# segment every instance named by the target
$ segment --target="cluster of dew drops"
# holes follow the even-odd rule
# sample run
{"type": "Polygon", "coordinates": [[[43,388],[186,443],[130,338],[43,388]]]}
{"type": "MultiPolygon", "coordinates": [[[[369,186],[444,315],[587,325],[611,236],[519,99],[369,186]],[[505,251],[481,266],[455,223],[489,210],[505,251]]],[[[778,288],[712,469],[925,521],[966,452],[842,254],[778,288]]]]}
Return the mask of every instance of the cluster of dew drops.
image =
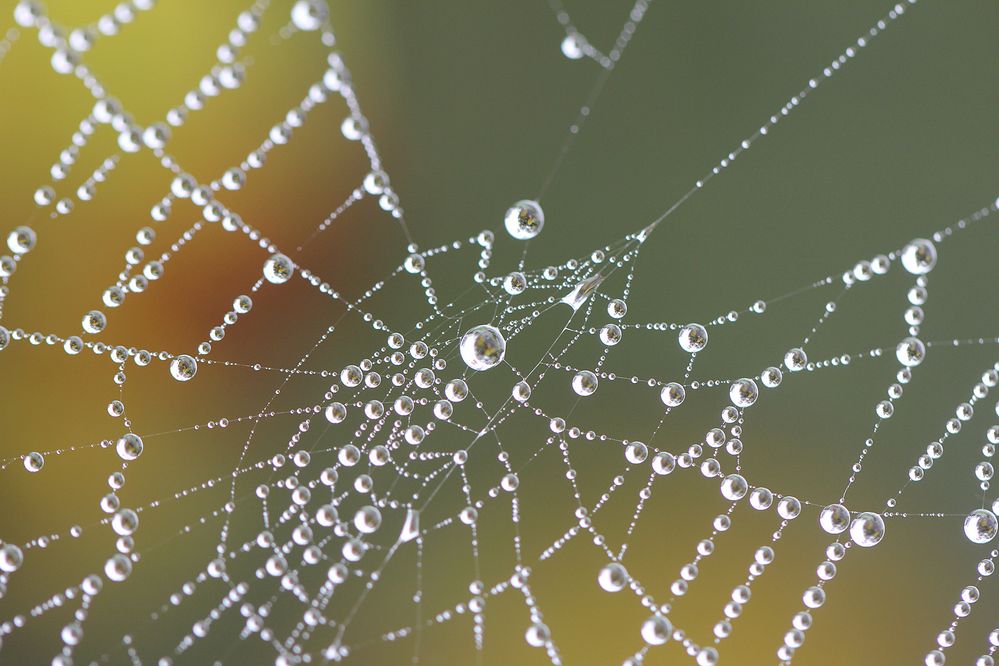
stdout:
{"type": "MultiPolygon", "coordinates": [[[[809,358],[801,346],[786,351],[782,367],[768,366],[756,377],[743,377],[730,383],[724,421],[733,423],[762,396],[759,388],[778,389],[786,372],[797,373],[809,368],[809,358]]],[[[798,518],[803,504],[793,496],[779,496],[765,487],[753,487],[741,473],[723,475],[716,458],[700,464],[705,477],[721,476],[720,494],[731,503],[747,498],[752,508],[763,511],[774,507],[784,522],[798,518]]],[[[114,492],[124,484],[124,474],[115,471],[107,481],[112,490],[99,501],[119,539],[119,551],[108,559],[103,569],[107,580],[118,582],[128,579],[134,561],[127,556],[140,519],[134,510],[121,507],[114,492]]],[[[820,509],[819,528],[831,535],[848,534],[852,544],[866,549],[878,545],[886,535],[883,515],[869,511],[854,513],[839,502],[820,509]]],[[[469,327],[457,343],[461,359],[470,370],[483,373],[503,364],[508,344],[501,326],[486,322],[469,327]]],[[[128,124],[112,101],[104,101],[95,106],[95,121],[117,126],[121,148],[132,153],[142,145],[161,148],[169,134],[165,125],[154,125],[140,133],[128,124]]],[[[679,637],[701,666],[711,666],[719,661],[716,648],[696,646],[671,624],[667,611],[649,604],[654,612],[640,626],[640,636],[651,647],[679,637]]],[[[546,222],[540,202],[526,199],[515,202],[502,219],[511,238],[525,242],[539,236],[546,222]]],[[[6,236],[10,255],[0,256],[0,277],[4,278],[0,301],[8,295],[6,283],[21,260],[38,244],[35,230],[22,224],[6,236]]],[[[825,593],[820,585],[809,587],[802,596],[806,610],[796,614],[778,656],[788,661],[813,621],[809,611],[823,606],[825,593]]],[[[964,535],[975,544],[992,542],[999,531],[999,499],[991,507],[972,510],[964,520],[964,535]]],[[[932,241],[917,238],[905,246],[898,257],[905,271],[918,277],[928,274],[937,262],[937,249],[932,241]]],[[[325,2],[300,0],[291,7],[291,22],[296,30],[315,31],[328,19],[325,2]]],[[[895,350],[903,384],[926,356],[927,346],[914,334],[900,341],[895,350]]],[[[620,562],[612,561],[600,569],[595,580],[608,593],[642,589],[620,562]]],[[[611,322],[600,327],[598,337],[607,348],[618,344],[625,333],[618,322],[628,314],[626,300],[610,298],[606,309],[611,322]]],[[[263,264],[262,278],[277,286],[289,282],[300,269],[289,256],[275,251],[263,264]]],[[[385,173],[377,169],[364,178],[365,193],[380,196],[381,207],[399,217],[398,198],[391,190],[385,173]]],[[[708,347],[708,327],[694,322],[679,327],[677,343],[682,351],[694,357],[708,347]]],[[[93,37],[86,32],[69,36],[70,49],[59,49],[53,57],[53,68],[65,73],[76,67],[74,52],[86,50],[93,37]]],[[[212,208],[212,195],[185,174],[178,174],[171,187],[173,195],[212,208]]],[[[199,361],[189,354],[162,354],[173,379],[184,383],[196,377],[199,361]]],[[[718,640],[731,634],[731,624],[750,597],[749,584],[737,586],[725,611],[728,618],[714,626],[718,640]]],[[[696,466],[696,455],[658,452],[650,463],[656,475],[668,475],[675,469],[696,466]]],[[[453,402],[462,402],[470,393],[464,379],[452,379],[445,385],[445,399],[434,404],[436,417],[449,419],[453,402]]],[[[25,557],[18,545],[3,542],[0,548],[0,588],[21,566],[25,557]]],[[[888,272],[892,260],[881,254],[844,275],[846,285],[888,272]]],[[[141,436],[128,431],[113,443],[117,455],[126,463],[139,459],[145,447],[141,436]]],[[[359,535],[377,533],[383,520],[377,506],[364,505],[351,520],[359,535]]],[[[570,379],[571,390],[583,399],[599,391],[600,374],[579,368],[570,379]]],[[[579,32],[568,33],[561,49],[567,58],[602,57],[579,32]]],[[[656,387],[667,410],[682,407],[688,387],[672,380],[656,387]]],[[[827,549],[828,559],[817,568],[820,581],[832,580],[846,549],[838,540],[827,549]]],[[[919,285],[910,291],[905,320],[914,327],[921,323],[925,289],[919,285]]],[[[502,287],[511,298],[525,293],[531,280],[523,271],[514,271],[502,278],[502,287]]],[[[220,182],[227,189],[238,189],[245,180],[245,166],[259,167],[262,153],[243,166],[228,170],[220,182]]],[[[538,620],[526,630],[526,641],[535,647],[551,647],[550,631],[538,620]]],[[[34,2],[20,2],[14,15],[20,25],[32,25],[42,15],[34,2]]],[[[630,464],[646,463],[650,450],[640,441],[626,442],[623,453],[630,464]]],[[[95,309],[82,318],[83,333],[98,334],[107,326],[106,315],[95,309]]],[[[14,338],[41,344],[41,336],[0,326],[0,351],[14,338]]],[[[316,511],[317,524],[337,527],[344,536],[335,505],[325,504],[316,511]]],[[[774,560],[774,550],[765,544],[756,551],[749,581],[774,560]]],[[[254,306],[250,295],[239,295],[225,321],[229,326],[254,306]]],[[[963,618],[978,599],[978,588],[967,586],[953,612],[963,618]]],[[[117,163],[111,159],[77,193],[82,201],[93,196],[93,188],[117,163]]],[[[345,387],[359,386],[365,379],[363,368],[349,364],[339,376],[345,387]]],[[[343,549],[345,560],[356,563],[365,553],[362,539],[349,539],[343,549]]],[[[334,401],[324,411],[327,421],[334,424],[347,420],[347,405],[334,401]]],[[[88,346],[105,348],[74,335],[63,340],[65,352],[74,356],[88,346]]],[[[130,287],[140,292],[145,281],[159,278],[163,266],[153,261],[130,287]]],[[[65,626],[60,637],[69,646],[82,639],[82,619],[65,626]]],[[[107,307],[118,307],[129,290],[117,285],[107,289],[102,297],[107,307]]],[[[212,210],[205,218],[222,220],[227,229],[243,228],[242,221],[222,209],[212,210]]],[[[425,255],[413,251],[402,264],[407,272],[418,275],[425,269],[425,255]]],[[[680,595],[697,575],[696,565],[687,565],[671,590],[680,595]]],[[[418,515],[409,511],[400,541],[410,541],[419,534],[418,515]]],[[[23,456],[24,469],[34,474],[44,469],[44,454],[31,452],[23,456]]],[[[531,384],[521,379],[511,389],[512,400],[525,404],[531,397],[531,384]]],[[[929,451],[908,473],[917,482],[938,456],[929,451]]],[[[283,576],[289,564],[276,554],[264,564],[267,575],[283,576]]],[[[333,585],[345,582],[351,573],[344,563],[331,565],[328,577],[333,585]]],[[[353,116],[344,122],[343,134],[358,141],[366,131],[353,116]]],[[[338,456],[344,465],[355,465],[361,454],[355,445],[342,447],[338,456]]],[[[80,585],[85,595],[95,595],[104,583],[98,575],[90,575],[80,585]]],[[[39,207],[53,204],[53,188],[44,185],[34,195],[39,207]]],[[[415,446],[428,435],[422,427],[407,427],[404,438],[415,446]]],[[[994,472],[987,460],[974,469],[985,489],[994,472]]],[[[422,389],[435,384],[432,370],[420,370],[413,381],[422,389]]],[[[512,493],[520,482],[512,471],[502,477],[499,488],[512,493]]],[[[999,440],[999,427],[992,427],[984,453],[990,459],[999,440]]],[[[385,407],[373,400],[364,406],[367,418],[381,418],[385,407]]],[[[942,650],[933,649],[925,658],[928,666],[940,666],[946,661],[942,650]]],[[[156,233],[146,227],[136,235],[140,246],[152,244],[156,233]]],[[[430,348],[419,340],[410,346],[413,358],[424,358],[430,348]]],[[[476,509],[470,506],[459,512],[460,521],[470,525],[476,521],[476,509]]],[[[173,110],[171,124],[182,124],[184,114],[198,107],[189,101],[187,109],[173,110]]],[[[879,418],[891,417],[892,401],[882,401],[875,407],[879,418]]],[[[413,399],[400,399],[394,407],[400,415],[413,411],[413,399]]],[[[941,649],[954,642],[953,626],[938,636],[941,649]]],[[[134,266],[142,261],[141,248],[131,248],[125,259],[134,266]]],[[[977,567],[981,575],[992,575],[994,554],[977,567]]],[[[406,341],[395,332],[389,337],[389,347],[398,351],[406,341]]],[[[107,407],[110,414],[121,417],[125,408],[117,399],[107,407]]],[[[238,85],[242,73],[234,67],[223,84],[238,85]]],[[[985,386],[997,386],[999,375],[994,369],[982,379],[985,386]]],[[[154,207],[153,219],[166,217],[169,201],[154,207]]],[[[225,563],[216,559],[209,568],[212,575],[221,577],[225,563]]],[[[57,201],[56,211],[65,215],[73,204],[69,199],[57,201]]],[[[329,486],[336,481],[336,470],[326,469],[321,480],[329,486]]],[[[141,351],[134,360],[140,365],[149,365],[153,355],[141,351]]],[[[555,417],[550,424],[554,433],[566,429],[565,420],[555,417]]],[[[209,335],[213,342],[223,339],[225,327],[215,327],[209,335]]],[[[308,503],[307,489],[299,486],[295,503],[308,503]]],[[[318,562],[322,557],[313,544],[305,558],[318,562]]],[[[114,348],[112,359],[123,364],[128,353],[114,348]]],[[[999,642],[999,628],[989,635],[993,653],[999,642]]],[[[585,299],[590,293],[583,283],[576,290],[577,298],[585,299]]],[[[153,2],[133,0],[134,9],[147,9],[153,2]]],[[[715,520],[716,530],[727,529],[727,516],[715,520]]],[[[279,130],[270,137],[276,144],[288,140],[279,130]]],[[[992,666],[992,656],[982,655],[978,666],[992,666]]],[[[387,460],[388,453],[375,446],[371,454],[387,460]]],[[[304,534],[293,537],[297,543],[308,544],[312,539],[304,534]]],[[[767,305],[760,300],[750,309],[761,314],[767,305]]],[[[208,340],[198,348],[203,356],[211,351],[208,340]]],[[[460,464],[468,452],[458,451],[454,460],[460,464]]],[[[712,545],[701,545],[701,555],[710,554],[712,545]]],[[[308,464],[308,457],[294,460],[299,467],[308,464]]],[[[712,446],[726,444],[723,433],[712,446]]],[[[253,613],[248,621],[262,621],[253,613]]],[[[266,485],[257,490],[266,497],[266,485]]]]}

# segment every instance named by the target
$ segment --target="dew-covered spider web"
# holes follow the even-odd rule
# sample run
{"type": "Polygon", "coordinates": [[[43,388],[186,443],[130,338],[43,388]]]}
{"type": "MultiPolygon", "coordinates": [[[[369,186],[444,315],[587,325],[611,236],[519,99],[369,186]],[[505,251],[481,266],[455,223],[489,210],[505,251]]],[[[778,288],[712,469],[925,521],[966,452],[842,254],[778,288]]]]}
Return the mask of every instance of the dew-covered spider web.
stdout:
{"type": "MultiPolygon", "coordinates": [[[[716,271],[756,291],[753,274],[719,264],[714,247],[687,247],[699,268],[642,276],[664,259],[679,213],[734,172],[805,108],[820,107],[881,40],[923,9],[915,0],[887,6],[763,118],[741,118],[746,134],[675,196],[647,193],[658,213],[647,219],[616,218],[588,236],[546,205],[601,104],[630,104],[604,92],[651,13],[671,11],[665,0],[621,4],[612,30],[576,25],[571,3],[549,0],[544,16],[561,38],[559,68],[588,67],[589,88],[548,92],[581,100],[551,155],[513,146],[547,165],[537,185],[443,243],[423,244],[428,221],[407,219],[405,189],[378,149],[379,128],[363,104],[370,82],[352,75],[338,39],[351,30],[323,0],[258,0],[229,17],[213,61],[189,70],[182,52],[170,67],[189,91],[155,118],[132,112],[128,95],[106,82],[91,59],[180,0],[129,0],[75,27],[39,2],[21,1],[0,16],[0,80],[5,105],[19,93],[5,78],[23,51],[48,62],[33,85],[82,94],[84,113],[67,126],[56,113],[44,130],[60,145],[40,183],[13,195],[33,208],[24,218],[4,212],[6,254],[0,258],[0,365],[7,419],[0,461],[0,663],[359,663],[728,663],[843,663],[866,653],[865,663],[992,664],[999,644],[999,596],[994,579],[999,500],[990,488],[999,429],[997,331],[931,328],[936,298],[972,312],[986,326],[994,273],[934,290],[995,240],[996,202],[987,199],[953,211],[953,222],[909,221],[919,230],[839,265],[811,259],[811,278],[744,302],[706,302],[689,314],[671,303],[672,292],[696,293],[716,271]],[[236,140],[198,124],[289,49],[318,73],[289,109],[277,102],[224,108],[236,140]],[[326,216],[295,228],[244,197],[257,187],[320,201],[326,216]],[[221,155],[225,168],[201,174],[171,152],[187,132],[196,137],[182,147],[221,155]],[[90,301],[69,299],[59,284],[92,278],[104,281],[90,301]],[[82,235],[75,220],[100,205],[113,223],[82,235]],[[325,151],[337,151],[335,167],[309,162],[325,151]],[[189,340],[181,320],[195,319],[201,339],[189,340]],[[284,159],[297,145],[318,150],[284,159]],[[295,179],[265,180],[276,169],[295,179]]],[[[771,251],[753,258],[762,264],[780,263],[780,247],[771,251]]],[[[4,154],[7,171],[17,172],[17,155],[4,154]]]]}

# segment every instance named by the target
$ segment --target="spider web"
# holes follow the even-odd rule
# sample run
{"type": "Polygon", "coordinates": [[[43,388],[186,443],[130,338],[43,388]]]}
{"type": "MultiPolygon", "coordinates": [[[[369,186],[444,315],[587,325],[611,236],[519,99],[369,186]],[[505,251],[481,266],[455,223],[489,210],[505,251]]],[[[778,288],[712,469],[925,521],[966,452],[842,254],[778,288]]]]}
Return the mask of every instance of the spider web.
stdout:
{"type": "MultiPolygon", "coordinates": [[[[436,247],[420,247],[384,164],[323,2],[256,2],[238,15],[213,64],[163,120],[141,127],[86,63],[89,52],[160,10],[149,0],[132,0],[81,29],[62,26],[37,3],[17,3],[0,58],[31,33],[50,52],[51,68],[81,84],[94,101],[33,198],[43,217],[12,229],[3,266],[3,303],[18,296],[18,275],[58,233],[33,231],[43,222],[70,219],[139,155],[153,156],[167,183],[99,303],[83,306],[81,331],[26,331],[4,316],[3,356],[59,353],[63,373],[88,357],[103,390],[111,376],[116,396],[108,405],[86,396],[115,420],[114,432],[98,440],[5,452],[0,469],[56,491],[53,468],[90,455],[103,461],[82,479],[99,514],[69,505],[0,547],[0,649],[37,660],[151,663],[484,662],[491,653],[556,664],[588,658],[573,651],[587,629],[572,618],[613,602],[622,626],[619,660],[718,663],[754,605],[784,624],[745,659],[790,663],[824,621],[823,606],[838,595],[839,570],[882,551],[912,523],[941,522],[961,547],[962,568],[940,572],[955,604],[936,636],[917,637],[928,664],[943,664],[960,628],[980,619],[991,624],[970,649],[989,665],[999,643],[991,587],[998,502],[988,488],[999,427],[974,420],[999,379],[999,363],[988,357],[947,396],[952,408],[915,446],[890,435],[906,394],[917,387],[923,359],[951,346],[986,352],[999,338],[923,340],[924,307],[937,260],[997,210],[992,202],[945,228],[865,257],[838,273],[698,321],[638,318],[630,305],[642,284],[639,260],[676,211],[738,162],[878,38],[917,7],[915,1],[894,5],[657,216],[613,242],[549,265],[531,262],[531,240],[508,241],[502,224],[436,247]],[[258,63],[240,53],[272,18],[282,26],[269,36],[275,48],[310,39],[322,46],[325,72],[280,119],[241,160],[204,182],[166,150],[196,116],[233,93],[258,63]],[[344,117],[339,130],[361,164],[345,197],[298,245],[280,246],[252,223],[253,213],[222,202],[244,189],[321,113],[344,117]],[[154,294],[206,235],[216,236],[253,275],[194,348],[150,349],[142,340],[109,338],[119,313],[154,294]],[[835,496],[803,483],[773,484],[766,449],[790,406],[776,401],[838,373],[876,373],[879,388],[862,431],[846,427],[832,466],[835,496]],[[353,216],[374,212],[397,236],[377,246],[395,267],[357,291],[309,251],[353,216]],[[932,481],[942,457],[967,430],[982,443],[958,493],[949,483],[925,509],[911,498],[932,481]],[[884,344],[856,346],[840,310],[881,313],[864,296],[876,292],[904,314],[884,329],[884,344]],[[760,586],[785,559],[815,566],[787,593],[760,586]],[[782,310],[787,318],[767,334],[758,366],[738,336],[782,310]],[[245,345],[223,356],[238,329],[260,326],[284,363],[245,345]],[[112,135],[113,147],[75,187],[69,185],[76,163],[112,135]],[[297,326],[297,307],[326,310],[319,336],[297,326]],[[704,370],[705,359],[720,346],[735,355],[704,370]],[[35,628],[46,637],[19,649],[19,637],[35,628]],[[877,481],[858,498],[854,486],[871,477],[877,481]],[[503,341],[475,337],[488,324],[503,341]],[[830,349],[815,344],[820,333],[837,341],[830,349]],[[475,349],[492,360],[476,372],[475,349]],[[639,363],[621,351],[639,348],[639,363]],[[263,386],[264,401],[246,399],[263,386]],[[729,544],[738,529],[749,540],[729,544]]],[[[568,60],[589,59],[599,71],[533,199],[542,202],[652,2],[636,0],[608,48],[595,47],[558,0],[549,0],[568,60]]],[[[202,289],[187,299],[214,303],[202,289]]],[[[10,514],[3,529],[23,530],[10,514]]]]}

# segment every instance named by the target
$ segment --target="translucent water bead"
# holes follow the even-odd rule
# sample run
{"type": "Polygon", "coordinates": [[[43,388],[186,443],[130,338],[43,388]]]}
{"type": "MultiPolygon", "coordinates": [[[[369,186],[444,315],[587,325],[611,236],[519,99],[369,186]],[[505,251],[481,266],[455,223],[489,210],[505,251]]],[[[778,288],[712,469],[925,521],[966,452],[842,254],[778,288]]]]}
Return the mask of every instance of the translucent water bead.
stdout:
{"type": "Polygon", "coordinates": [[[293,6],[291,12],[291,20],[293,25],[298,29],[304,31],[314,31],[319,29],[327,18],[329,13],[328,7],[325,0],[298,0],[293,6]]]}
{"type": "Polygon", "coordinates": [[[521,200],[508,209],[504,218],[504,224],[509,234],[514,238],[521,240],[528,240],[537,236],[542,230],[544,223],[544,213],[539,203],[531,200],[521,200]]]}
{"type": "Polygon", "coordinates": [[[922,275],[930,272],[935,266],[937,259],[937,252],[935,246],[930,240],[918,238],[906,245],[901,254],[901,261],[904,268],[910,273],[917,275],[922,275]]]}
{"type": "Polygon", "coordinates": [[[819,521],[820,525],[824,531],[830,534],[838,534],[844,532],[850,525],[850,513],[842,504],[832,504],[823,508],[820,513],[819,521]]]}
{"type": "Polygon", "coordinates": [[[174,379],[178,381],[185,382],[193,378],[197,372],[198,367],[195,359],[188,355],[179,355],[172,360],[170,364],[170,372],[174,379]]]}
{"type": "Polygon", "coordinates": [[[662,645],[668,641],[672,632],[672,625],[668,619],[660,615],[653,615],[644,622],[641,629],[641,634],[644,641],[650,645],[662,645]]]}
{"type": "Polygon", "coordinates": [[[663,403],[668,407],[676,407],[683,403],[685,396],[685,390],[683,386],[675,382],[668,382],[662,389],[660,393],[660,397],[663,403]]]}
{"type": "Polygon", "coordinates": [[[736,407],[745,408],[754,404],[758,398],[759,390],[757,385],[754,380],[748,378],[744,378],[732,383],[729,394],[732,402],[736,407]]]}
{"type": "Polygon", "coordinates": [[[850,535],[852,539],[858,546],[865,547],[872,547],[878,544],[884,536],[885,532],[885,526],[882,517],[877,513],[863,512],[852,523],[850,529],[850,535]]]}
{"type": "Polygon", "coordinates": [[[33,473],[41,470],[44,465],[44,459],[43,455],[37,452],[32,452],[24,457],[23,463],[26,470],[33,473]]]}
{"type": "Polygon", "coordinates": [[[704,349],[708,341],[708,335],[706,329],[700,324],[692,323],[683,327],[679,333],[678,340],[680,347],[685,351],[689,353],[695,353],[704,349]]]}
{"type": "Polygon", "coordinates": [[[285,283],[292,277],[294,270],[294,264],[288,257],[280,253],[276,253],[269,257],[265,263],[263,269],[263,274],[266,280],[274,284],[280,284],[285,283]]]}
{"type": "Polygon", "coordinates": [[[466,332],[460,343],[460,353],[463,360],[469,368],[478,371],[488,370],[504,360],[506,348],[505,339],[498,329],[489,325],[479,325],[466,332]]]}
{"type": "Polygon", "coordinates": [[[604,590],[612,593],[621,591],[626,585],[629,579],[629,575],[624,566],[616,562],[612,562],[604,566],[600,571],[597,578],[599,586],[604,590]]]}
{"type": "Polygon", "coordinates": [[[908,337],[903,340],[897,345],[896,352],[896,356],[898,360],[903,366],[910,367],[918,366],[925,359],[926,349],[924,343],[917,338],[913,337],[908,337]]]}
{"type": "Polygon", "coordinates": [[[29,227],[25,226],[19,226],[8,235],[7,242],[9,249],[16,254],[24,254],[30,251],[35,245],[37,240],[35,232],[29,227]]]}
{"type": "Polygon", "coordinates": [[[572,387],[575,393],[580,396],[588,396],[593,394],[598,387],[598,379],[593,372],[583,370],[577,373],[573,378],[572,383],[572,387]]]}
{"type": "Polygon", "coordinates": [[[572,60],[577,60],[582,58],[584,54],[583,47],[583,41],[580,35],[575,34],[565,36],[561,44],[561,50],[564,56],[572,60]]]}
{"type": "Polygon", "coordinates": [[[972,511],[965,519],[964,524],[964,531],[968,539],[974,543],[981,544],[988,543],[994,539],[999,529],[999,523],[995,514],[985,508],[972,511]]]}
{"type": "Polygon", "coordinates": [[[127,461],[131,461],[137,459],[141,454],[143,450],[143,444],[142,440],[139,436],[132,433],[124,434],[117,442],[116,450],[120,458],[127,461]]]}

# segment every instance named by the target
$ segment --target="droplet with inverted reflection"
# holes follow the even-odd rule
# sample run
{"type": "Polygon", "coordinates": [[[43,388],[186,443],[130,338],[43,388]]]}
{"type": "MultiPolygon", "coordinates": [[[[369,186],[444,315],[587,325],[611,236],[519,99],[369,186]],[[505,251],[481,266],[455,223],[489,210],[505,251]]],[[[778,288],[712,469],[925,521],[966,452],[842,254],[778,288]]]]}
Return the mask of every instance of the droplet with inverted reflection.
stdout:
{"type": "Polygon", "coordinates": [[[575,393],[581,396],[588,396],[593,394],[596,390],[598,386],[598,380],[595,374],[589,371],[583,371],[577,372],[572,381],[572,387],[575,393]]]}
{"type": "Polygon", "coordinates": [[[617,562],[613,562],[604,566],[600,571],[598,575],[598,583],[602,589],[608,592],[617,592],[623,589],[629,580],[629,575],[624,566],[617,562]]]}
{"type": "Polygon", "coordinates": [[[188,355],[180,355],[171,360],[170,366],[170,372],[174,379],[178,381],[185,382],[193,378],[197,372],[198,367],[195,359],[188,355]]]}
{"type": "Polygon", "coordinates": [[[530,398],[532,391],[531,387],[527,382],[522,380],[515,384],[512,390],[512,397],[518,402],[525,402],[530,398]]]}
{"type": "Polygon", "coordinates": [[[506,345],[505,339],[498,329],[489,325],[479,325],[466,332],[460,343],[460,353],[463,360],[471,369],[478,371],[488,370],[503,361],[505,355],[506,345]]]}
{"type": "Polygon", "coordinates": [[[693,323],[687,325],[682,328],[679,334],[678,339],[680,345],[683,350],[689,353],[695,353],[704,349],[708,341],[708,336],[705,328],[699,324],[693,323]]]}
{"type": "Polygon", "coordinates": [[[382,519],[381,512],[375,507],[370,505],[361,508],[356,513],[354,519],[354,524],[358,531],[365,534],[374,533],[380,527],[382,519]]]}
{"type": "Polygon", "coordinates": [[[282,284],[287,282],[292,276],[294,269],[294,264],[288,257],[277,252],[267,259],[264,265],[263,272],[265,279],[274,284],[282,284]]]}
{"type": "Polygon", "coordinates": [[[85,315],[82,321],[82,326],[85,332],[92,334],[97,334],[104,330],[107,324],[106,316],[101,312],[96,310],[92,310],[85,315]]]}
{"type": "Polygon", "coordinates": [[[932,241],[926,239],[918,238],[906,245],[901,254],[901,261],[904,268],[910,273],[917,275],[922,275],[931,271],[935,266],[937,259],[937,252],[935,246],[932,241]]]}
{"type": "Polygon", "coordinates": [[[532,200],[521,200],[508,209],[504,218],[504,224],[509,234],[513,237],[520,240],[528,240],[537,236],[542,230],[544,223],[544,213],[539,203],[532,200]]]}
{"type": "Polygon", "coordinates": [[[523,292],[527,286],[526,276],[522,272],[516,271],[507,275],[504,279],[503,285],[506,292],[511,295],[517,295],[523,292]]]}
{"type": "Polygon", "coordinates": [[[118,454],[123,460],[130,461],[137,459],[141,454],[143,450],[143,443],[141,438],[133,433],[127,433],[117,441],[116,450],[118,454]]]}
{"type": "Polygon", "coordinates": [[[759,394],[759,390],[754,380],[748,378],[744,378],[732,383],[730,390],[730,398],[734,406],[744,408],[753,405],[756,401],[759,394]]]}
{"type": "Polygon", "coordinates": [[[35,452],[31,452],[24,457],[23,463],[26,470],[33,473],[40,471],[44,465],[44,457],[41,453],[35,452]]]}
{"type": "Polygon", "coordinates": [[[842,504],[830,504],[822,509],[820,513],[819,522],[823,530],[830,534],[838,534],[844,532],[850,525],[850,513],[842,504]]]}
{"type": "Polygon", "coordinates": [[[668,641],[672,632],[672,625],[668,619],[659,615],[653,615],[644,622],[641,629],[641,634],[644,641],[650,645],[662,645],[668,641]]]}
{"type": "Polygon", "coordinates": [[[23,554],[20,548],[13,544],[8,543],[0,547],[0,571],[7,573],[12,573],[18,570],[23,562],[23,554]]]}
{"type": "Polygon", "coordinates": [[[32,228],[25,226],[19,226],[12,231],[8,236],[7,243],[11,251],[17,254],[24,254],[30,251],[36,245],[36,234],[32,228]]]}
{"type": "Polygon", "coordinates": [[[996,536],[999,526],[996,515],[987,509],[980,509],[972,511],[965,519],[964,524],[964,530],[968,539],[974,543],[983,544],[992,541],[996,536]]]}
{"type": "Polygon", "coordinates": [[[804,350],[800,348],[793,348],[786,353],[784,359],[785,366],[792,372],[798,372],[804,369],[808,362],[808,357],[804,350]]]}
{"type": "Polygon", "coordinates": [[[877,545],[882,539],[885,533],[885,527],[883,519],[879,514],[868,512],[864,512],[854,519],[851,525],[850,532],[851,538],[858,546],[865,547],[871,547],[877,545]]]}
{"type": "Polygon", "coordinates": [[[104,570],[108,579],[114,582],[122,582],[131,574],[132,568],[132,563],[125,555],[118,553],[109,558],[105,564],[104,570]]]}
{"type": "Polygon", "coordinates": [[[683,386],[675,382],[668,382],[662,389],[660,393],[660,397],[663,403],[669,407],[676,407],[683,403],[685,396],[685,390],[683,386]]]}
{"type": "Polygon", "coordinates": [[[925,344],[917,338],[913,337],[909,337],[902,340],[896,347],[896,357],[901,364],[907,367],[915,367],[922,363],[925,357],[926,351],[925,344]]]}

